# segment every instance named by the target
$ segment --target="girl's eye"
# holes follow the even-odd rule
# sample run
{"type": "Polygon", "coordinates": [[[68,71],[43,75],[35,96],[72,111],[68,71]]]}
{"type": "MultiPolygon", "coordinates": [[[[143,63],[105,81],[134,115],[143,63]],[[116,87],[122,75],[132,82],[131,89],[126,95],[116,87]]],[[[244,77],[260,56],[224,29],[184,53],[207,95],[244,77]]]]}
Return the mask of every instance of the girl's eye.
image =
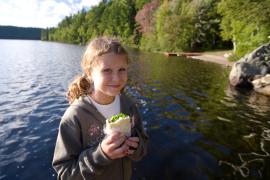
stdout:
{"type": "Polygon", "coordinates": [[[112,70],[108,68],[107,69],[103,69],[102,72],[106,73],[110,73],[112,70]]]}
{"type": "Polygon", "coordinates": [[[125,72],[126,70],[126,68],[120,68],[119,71],[121,72],[125,72]]]}

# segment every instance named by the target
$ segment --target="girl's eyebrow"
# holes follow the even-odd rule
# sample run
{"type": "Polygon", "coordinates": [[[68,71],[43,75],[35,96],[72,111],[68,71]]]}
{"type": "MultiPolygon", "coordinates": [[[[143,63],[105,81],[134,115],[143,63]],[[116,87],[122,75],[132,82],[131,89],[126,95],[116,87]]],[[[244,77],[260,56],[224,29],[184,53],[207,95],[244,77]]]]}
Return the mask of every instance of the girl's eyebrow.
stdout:
{"type": "Polygon", "coordinates": [[[111,68],[107,66],[103,66],[103,67],[100,68],[102,69],[107,69],[111,68]]]}
{"type": "Polygon", "coordinates": [[[111,70],[111,68],[103,68],[101,69],[102,71],[107,70],[111,70]]]}

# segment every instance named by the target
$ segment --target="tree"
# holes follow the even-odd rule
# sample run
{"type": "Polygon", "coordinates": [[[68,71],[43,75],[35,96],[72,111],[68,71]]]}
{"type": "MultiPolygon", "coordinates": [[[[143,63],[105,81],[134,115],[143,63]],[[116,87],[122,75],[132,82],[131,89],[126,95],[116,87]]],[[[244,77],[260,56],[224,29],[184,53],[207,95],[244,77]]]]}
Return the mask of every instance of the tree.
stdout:
{"type": "Polygon", "coordinates": [[[217,16],[216,1],[212,0],[183,0],[181,1],[173,0],[171,1],[164,1],[163,3],[157,11],[156,16],[156,26],[157,38],[161,49],[169,51],[184,51],[205,50],[209,49],[216,48],[222,43],[219,34],[219,16],[217,16]]]}
{"type": "Polygon", "coordinates": [[[234,47],[234,52],[236,56],[240,57],[252,50],[261,44],[268,41],[268,37],[270,33],[270,1],[268,0],[222,0],[218,5],[218,11],[222,16],[221,27],[222,31],[221,36],[226,40],[232,40],[234,47]]]}
{"type": "Polygon", "coordinates": [[[141,48],[148,50],[153,50],[153,48],[158,48],[156,44],[156,40],[155,19],[155,14],[160,5],[159,0],[154,0],[150,2],[145,4],[144,4],[143,8],[138,11],[135,17],[136,22],[137,24],[137,28],[136,26],[134,34],[135,36],[136,44],[139,44],[141,48]]]}
{"type": "Polygon", "coordinates": [[[98,27],[101,31],[101,34],[105,35],[114,36],[120,38],[126,44],[132,44],[133,42],[132,36],[135,28],[135,22],[134,18],[136,14],[134,3],[132,0],[111,0],[107,5],[102,15],[100,23],[99,22],[98,27]]]}
{"type": "Polygon", "coordinates": [[[150,2],[152,0],[135,0],[135,5],[136,11],[138,11],[142,9],[145,4],[150,2]]]}
{"type": "Polygon", "coordinates": [[[104,31],[99,28],[100,21],[101,23],[101,18],[103,15],[104,11],[107,6],[107,2],[106,1],[102,1],[100,4],[94,7],[89,11],[87,12],[86,17],[86,24],[85,22],[87,29],[86,34],[87,40],[88,42],[88,40],[98,36],[102,35],[102,31],[104,31]]]}

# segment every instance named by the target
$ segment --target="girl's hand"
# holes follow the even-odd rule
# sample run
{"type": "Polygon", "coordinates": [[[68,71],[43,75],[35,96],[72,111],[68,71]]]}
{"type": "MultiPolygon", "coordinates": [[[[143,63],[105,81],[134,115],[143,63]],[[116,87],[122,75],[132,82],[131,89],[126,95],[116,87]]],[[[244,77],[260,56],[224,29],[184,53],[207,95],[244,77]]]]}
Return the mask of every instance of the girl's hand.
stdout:
{"type": "Polygon", "coordinates": [[[126,156],[127,152],[129,147],[128,146],[126,142],[125,144],[126,139],[127,138],[120,133],[118,131],[107,136],[101,143],[101,147],[103,151],[109,158],[114,159],[121,158],[125,156],[126,156]]]}
{"type": "Polygon", "coordinates": [[[137,137],[128,137],[126,140],[125,145],[126,143],[128,147],[129,147],[127,151],[127,154],[130,155],[134,153],[134,152],[137,148],[139,144],[139,138],[137,137]]]}

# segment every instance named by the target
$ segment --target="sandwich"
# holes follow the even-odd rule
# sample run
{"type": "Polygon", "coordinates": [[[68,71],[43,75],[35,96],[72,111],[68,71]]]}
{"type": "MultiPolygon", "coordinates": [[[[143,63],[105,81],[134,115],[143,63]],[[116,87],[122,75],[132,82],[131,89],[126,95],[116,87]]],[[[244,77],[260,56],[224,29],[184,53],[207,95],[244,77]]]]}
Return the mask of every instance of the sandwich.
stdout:
{"type": "Polygon", "coordinates": [[[109,119],[106,120],[105,133],[106,134],[111,134],[113,132],[119,132],[128,137],[131,136],[131,121],[129,116],[122,113],[120,113],[118,114],[113,116],[109,119]]]}

